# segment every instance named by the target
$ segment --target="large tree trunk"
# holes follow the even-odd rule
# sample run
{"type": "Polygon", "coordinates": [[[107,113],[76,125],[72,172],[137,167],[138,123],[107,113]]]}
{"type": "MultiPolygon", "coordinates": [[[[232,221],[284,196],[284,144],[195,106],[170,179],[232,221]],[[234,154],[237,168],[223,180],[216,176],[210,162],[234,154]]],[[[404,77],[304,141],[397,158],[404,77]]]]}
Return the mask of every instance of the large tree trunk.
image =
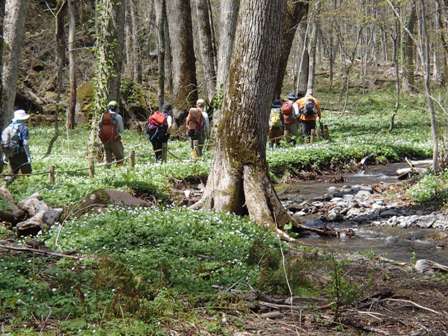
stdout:
{"type": "Polygon", "coordinates": [[[75,126],[75,117],[77,97],[77,89],[76,66],[75,52],[74,50],[75,44],[76,22],[76,4],[75,0],[68,0],[69,31],[68,34],[68,47],[69,69],[70,96],[69,106],[67,111],[66,126],[69,129],[73,129],[75,126]]]}
{"type": "Polygon", "coordinates": [[[28,5],[28,1],[18,0],[6,0],[6,10],[4,36],[5,43],[3,65],[3,80],[2,113],[2,120],[3,126],[7,125],[12,117],[16,93],[18,70],[23,42],[24,38],[26,14],[28,5]]]}
{"type": "MultiPolygon", "coordinates": [[[[403,77],[402,86],[403,90],[408,92],[412,92],[416,91],[415,82],[415,49],[416,47],[412,38],[406,31],[403,37],[403,54],[404,58],[403,69],[403,77]]],[[[410,0],[410,6],[411,6],[409,15],[406,18],[405,27],[410,34],[415,34],[415,29],[417,21],[417,16],[415,2],[410,0]]]]}
{"type": "Polygon", "coordinates": [[[228,0],[226,1],[221,1],[219,25],[220,29],[219,34],[218,59],[217,86],[217,90],[224,90],[228,74],[233,47],[240,3],[240,0],[228,0]]]}
{"type": "Polygon", "coordinates": [[[280,47],[281,53],[278,72],[274,94],[274,97],[280,97],[289,57],[291,49],[295,34],[297,30],[297,26],[307,12],[308,8],[308,3],[300,1],[293,0],[289,0],[287,4],[287,12],[283,19],[283,29],[280,47]]]}
{"type": "Polygon", "coordinates": [[[137,0],[128,0],[129,2],[128,8],[129,10],[131,30],[132,32],[131,38],[132,42],[133,66],[133,78],[134,82],[142,84],[142,72],[140,47],[138,37],[138,31],[137,8],[137,0]]]}
{"type": "Polygon", "coordinates": [[[199,46],[202,64],[204,71],[204,77],[205,87],[207,94],[208,101],[210,102],[214,96],[216,91],[216,70],[215,66],[216,62],[216,54],[214,48],[210,17],[209,2],[208,0],[194,0],[198,22],[197,24],[199,39],[199,46]]]}
{"type": "Polygon", "coordinates": [[[274,89],[280,55],[278,44],[278,37],[281,32],[281,19],[286,9],[284,0],[244,0],[241,5],[240,16],[237,28],[235,45],[229,73],[229,83],[225,91],[221,117],[219,122],[214,159],[203,198],[194,206],[240,214],[248,212],[251,219],[260,224],[272,228],[280,227],[291,219],[280,202],[268,176],[268,168],[266,158],[266,146],[269,114],[272,95],[274,89]]]}
{"type": "Polygon", "coordinates": [[[169,34],[168,22],[167,18],[166,9],[166,3],[163,9],[164,10],[163,14],[165,18],[164,23],[164,27],[165,49],[165,72],[166,82],[165,80],[166,88],[167,92],[171,95],[173,94],[173,71],[172,60],[171,42],[169,34]]]}
{"type": "Polygon", "coordinates": [[[167,7],[168,17],[169,34],[171,42],[171,47],[173,62],[173,75],[174,115],[178,121],[180,116],[190,107],[195,105],[197,98],[196,63],[193,41],[190,1],[180,0],[170,0],[166,2],[167,7]]]}
{"type": "Polygon", "coordinates": [[[159,109],[161,110],[164,103],[165,98],[164,94],[165,86],[165,31],[164,33],[165,27],[166,16],[164,15],[165,11],[165,0],[155,0],[154,5],[156,17],[156,22],[158,30],[158,65],[159,77],[158,82],[159,86],[158,91],[158,97],[159,109]]]}

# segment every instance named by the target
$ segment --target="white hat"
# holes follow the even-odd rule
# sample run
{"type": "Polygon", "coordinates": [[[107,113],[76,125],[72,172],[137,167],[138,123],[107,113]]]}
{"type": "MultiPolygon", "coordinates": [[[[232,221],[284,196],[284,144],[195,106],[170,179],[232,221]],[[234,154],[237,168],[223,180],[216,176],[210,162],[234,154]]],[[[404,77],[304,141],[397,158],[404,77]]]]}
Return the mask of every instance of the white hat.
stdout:
{"type": "Polygon", "coordinates": [[[14,120],[17,121],[26,120],[31,116],[24,111],[26,110],[19,109],[21,110],[16,110],[14,113],[14,120]]]}

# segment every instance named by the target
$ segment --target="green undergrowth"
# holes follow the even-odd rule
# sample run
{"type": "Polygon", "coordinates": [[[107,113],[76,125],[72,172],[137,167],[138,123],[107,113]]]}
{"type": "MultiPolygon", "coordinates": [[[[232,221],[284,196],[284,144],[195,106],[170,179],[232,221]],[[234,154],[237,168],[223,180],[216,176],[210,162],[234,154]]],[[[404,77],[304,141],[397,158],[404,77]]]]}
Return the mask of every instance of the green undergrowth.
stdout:
{"type": "MultiPolygon", "coordinates": [[[[228,294],[218,294],[216,288],[229,288],[245,290],[257,288],[267,293],[289,294],[284,272],[288,273],[291,287],[295,294],[306,295],[317,293],[306,273],[309,269],[317,268],[309,259],[289,260],[285,269],[282,265],[279,240],[270,232],[236,216],[204,212],[194,212],[184,209],[127,209],[111,208],[100,214],[88,214],[77,220],[66,222],[62,228],[55,228],[44,237],[49,248],[65,251],[76,250],[88,258],[81,261],[21,255],[2,255],[0,263],[0,312],[7,331],[15,331],[17,335],[23,335],[25,330],[53,329],[66,334],[80,334],[121,335],[120,328],[133,335],[163,335],[162,330],[175,321],[201,320],[198,309],[205,309],[210,316],[219,315],[214,308],[239,305],[240,309],[247,309],[238,299],[228,294]]],[[[282,246],[284,253],[288,252],[286,246],[282,246]]]]}
{"type": "Polygon", "coordinates": [[[442,205],[448,202],[448,171],[446,171],[438,175],[430,173],[424,176],[415,184],[408,190],[408,194],[415,202],[423,204],[442,205]]]}

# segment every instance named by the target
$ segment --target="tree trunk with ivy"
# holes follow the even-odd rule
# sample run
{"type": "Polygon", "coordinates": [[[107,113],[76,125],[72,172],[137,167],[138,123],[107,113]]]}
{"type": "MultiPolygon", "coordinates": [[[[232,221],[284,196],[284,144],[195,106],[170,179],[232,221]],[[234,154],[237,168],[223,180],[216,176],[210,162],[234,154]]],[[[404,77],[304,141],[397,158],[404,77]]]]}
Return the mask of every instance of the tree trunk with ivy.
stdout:
{"type": "Polygon", "coordinates": [[[92,151],[96,139],[97,123],[97,118],[106,108],[109,100],[115,100],[120,103],[119,97],[121,76],[124,27],[124,13],[125,5],[123,0],[96,0],[96,20],[95,24],[96,32],[96,41],[95,54],[96,58],[95,71],[95,102],[92,119],[92,124],[90,138],[90,151],[92,151]]]}
{"type": "Polygon", "coordinates": [[[70,98],[69,103],[69,107],[67,111],[66,126],[69,129],[73,129],[75,126],[75,117],[77,97],[77,89],[76,66],[75,52],[74,50],[75,44],[76,22],[76,4],[75,0],[68,0],[67,5],[69,22],[68,43],[69,74],[70,98]]]}
{"type": "Polygon", "coordinates": [[[23,43],[25,30],[25,22],[28,4],[28,1],[16,0],[6,0],[6,7],[7,11],[4,24],[4,37],[5,45],[3,57],[3,71],[2,110],[2,126],[6,126],[9,122],[13,114],[17,83],[18,74],[18,70],[23,43]]]}
{"type": "MultiPolygon", "coordinates": [[[[0,106],[2,106],[2,98],[3,86],[2,82],[3,72],[3,56],[4,34],[4,24],[5,10],[5,6],[6,0],[0,0],[0,106]]],[[[0,117],[0,129],[3,129],[5,125],[4,126],[0,117]]]]}
{"type": "Polygon", "coordinates": [[[281,227],[291,219],[279,200],[268,175],[268,166],[266,158],[266,144],[271,100],[274,89],[280,55],[278,44],[278,37],[281,33],[281,19],[285,11],[285,2],[281,0],[246,0],[241,3],[240,15],[237,27],[236,38],[222,109],[222,113],[217,130],[216,145],[212,167],[202,199],[192,207],[232,212],[238,214],[248,213],[251,219],[261,225],[272,228],[281,227]]]}
{"type": "Polygon", "coordinates": [[[195,105],[198,96],[197,92],[196,69],[196,61],[193,44],[192,23],[190,1],[180,0],[170,0],[166,2],[168,17],[169,36],[171,41],[172,62],[173,84],[173,96],[174,114],[177,119],[190,107],[195,105]]]}

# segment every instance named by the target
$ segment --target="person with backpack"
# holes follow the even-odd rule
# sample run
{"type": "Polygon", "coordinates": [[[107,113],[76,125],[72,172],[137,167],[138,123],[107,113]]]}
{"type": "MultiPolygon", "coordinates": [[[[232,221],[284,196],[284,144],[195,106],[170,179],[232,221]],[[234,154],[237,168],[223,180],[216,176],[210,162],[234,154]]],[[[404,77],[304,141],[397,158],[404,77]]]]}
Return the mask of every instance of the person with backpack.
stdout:
{"type": "Polygon", "coordinates": [[[116,101],[110,101],[108,104],[107,111],[102,114],[101,119],[99,125],[99,131],[98,135],[103,145],[106,157],[107,167],[110,167],[111,163],[115,160],[118,164],[122,164],[124,159],[124,148],[121,139],[121,133],[123,132],[124,128],[123,120],[121,116],[118,112],[118,105],[116,101]]]}
{"type": "Polygon", "coordinates": [[[203,150],[205,142],[208,139],[210,131],[210,127],[209,116],[206,110],[205,102],[204,99],[198,99],[196,103],[196,108],[200,109],[201,111],[204,122],[204,125],[201,131],[200,137],[199,140],[199,150],[201,154],[203,150]]]}
{"type": "Polygon", "coordinates": [[[172,114],[172,106],[169,104],[165,104],[163,107],[161,112],[159,111],[154,112],[148,119],[145,129],[146,134],[153,147],[155,155],[156,161],[160,161],[165,162],[167,158],[167,147],[169,136],[169,130],[172,126],[173,121],[172,114]]]}
{"type": "Polygon", "coordinates": [[[29,148],[29,131],[26,122],[31,116],[21,109],[14,112],[14,117],[9,125],[2,131],[2,146],[3,152],[8,160],[11,168],[11,172],[15,175],[20,172],[23,174],[32,174],[31,160],[31,156],[29,148]]]}
{"type": "Polygon", "coordinates": [[[204,131],[205,123],[204,117],[200,108],[190,108],[186,121],[187,135],[191,140],[192,157],[194,160],[199,158],[202,154],[202,149],[199,142],[203,140],[201,137],[204,131]]]}
{"type": "Polygon", "coordinates": [[[304,137],[305,141],[310,138],[311,134],[315,132],[316,128],[316,121],[321,119],[321,111],[320,104],[319,100],[312,96],[311,91],[303,97],[299,99],[295,103],[299,112],[298,120],[301,124],[302,128],[302,136],[304,137]]]}
{"type": "Polygon", "coordinates": [[[284,127],[283,122],[283,117],[281,109],[282,104],[280,99],[274,99],[272,103],[271,108],[269,122],[269,131],[268,136],[271,148],[279,145],[281,140],[283,136],[283,131],[284,127]]]}
{"type": "Polygon", "coordinates": [[[295,112],[293,104],[298,100],[297,96],[293,93],[288,93],[288,100],[283,103],[281,109],[283,119],[284,127],[284,135],[287,140],[295,144],[296,140],[295,139],[298,134],[298,122],[297,118],[298,114],[295,112]]]}

